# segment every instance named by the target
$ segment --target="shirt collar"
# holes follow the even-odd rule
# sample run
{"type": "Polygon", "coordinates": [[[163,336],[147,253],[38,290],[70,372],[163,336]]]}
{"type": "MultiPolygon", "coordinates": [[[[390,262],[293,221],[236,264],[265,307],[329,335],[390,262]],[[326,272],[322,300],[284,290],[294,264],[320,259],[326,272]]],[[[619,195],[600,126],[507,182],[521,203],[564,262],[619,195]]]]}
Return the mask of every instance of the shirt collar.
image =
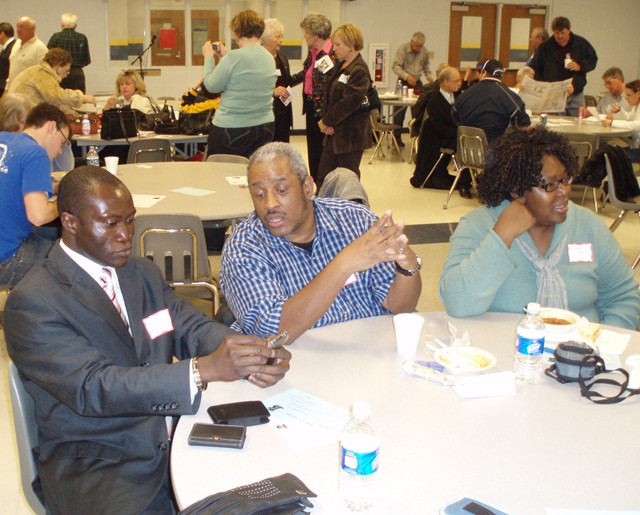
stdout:
{"type": "MultiPolygon", "coordinates": [[[[314,240],[318,239],[323,232],[340,232],[341,228],[334,221],[331,216],[328,216],[328,211],[325,204],[329,204],[335,199],[320,199],[316,196],[312,199],[315,218],[316,230],[314,240]]],[[[261,222],[254,211],[251,216],[255,218],[256,223],[258,224],[261,231],[265,237],[267,244],[275,246],[295,246],[283,237],[273,235],[261,222]]]]}
{"type": "Polygon", "coordinates": [[[440,87],[440,92],[445,99],[451,104],[455,103],[454,102],[454,97],[453,93],[448,92],[441,88],[440,87]]]}
{"type": "Polygon", "coordinates": [[[100,275],[103,268],[107,268],[112,272],[112,276],[116,275],[115,268],[104,266],[82,255],[70,248],[60,239],[60,245],[64,252],[81,268],[99,284],[100,284],[100,275]]]}
{"type": "Polygon", "coordinates": [[[330,54],[332,47],[332,43],[330,39],[328,39],[325,44],[322,48],[321,51],[328,55],[329,54],[330,54]]]}

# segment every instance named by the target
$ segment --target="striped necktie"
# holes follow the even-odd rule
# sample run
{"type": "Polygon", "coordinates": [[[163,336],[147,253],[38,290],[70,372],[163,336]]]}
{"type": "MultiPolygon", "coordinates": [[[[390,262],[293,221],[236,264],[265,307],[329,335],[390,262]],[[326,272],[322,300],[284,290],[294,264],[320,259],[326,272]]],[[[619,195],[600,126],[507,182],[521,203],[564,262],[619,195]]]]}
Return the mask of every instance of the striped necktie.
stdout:
{"type": "Polygon", "coordinates": [[[101,285],[103,289],[115,307],[118,313],[122,319],[126,327],[129,328],[129,324],[126,315],[123,311],[121,306],[117,299],[111,271],[107,268],[102,268],[100,279],[101,285]]]}

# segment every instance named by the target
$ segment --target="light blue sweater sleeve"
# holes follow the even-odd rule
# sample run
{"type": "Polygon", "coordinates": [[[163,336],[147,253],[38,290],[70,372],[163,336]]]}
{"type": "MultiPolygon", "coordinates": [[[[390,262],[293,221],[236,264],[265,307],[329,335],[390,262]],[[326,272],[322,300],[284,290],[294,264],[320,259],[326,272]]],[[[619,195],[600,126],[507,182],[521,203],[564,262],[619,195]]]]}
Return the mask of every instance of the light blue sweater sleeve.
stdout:
{"type": "MultiPolygon", "coordinates": [[[[445,262],[440,279],[439,290],[440,298],[449,314],[456,317],[475,316],[490,310],[496,296],[516,267],[516,262],[510,251],[493,230],[498,213],[486,208],[479,208],[462,218],[451,240],[450,252],[445,262]]],[[[514,308],[510,311],[521,312],[522,305],[514,298],[514,308]]]]}

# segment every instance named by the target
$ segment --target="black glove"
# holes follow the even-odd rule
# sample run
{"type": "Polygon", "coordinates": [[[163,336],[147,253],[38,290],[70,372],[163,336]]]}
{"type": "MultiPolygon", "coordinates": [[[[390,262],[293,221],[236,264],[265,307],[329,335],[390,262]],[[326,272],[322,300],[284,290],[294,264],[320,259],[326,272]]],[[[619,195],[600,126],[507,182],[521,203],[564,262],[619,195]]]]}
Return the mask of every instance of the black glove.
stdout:
{"type": "Polygon", "coordinates": [[[279,514],[285,515],[306,513],[305,508],[314,506],[306,497],[316,497],[315,493],[308,489],[304,483],[293,474],[287,473],[282,475],[211,495],[193,504],[180,512],[179,515],[199,515],[228,514],[248,515],[279,514]]]}

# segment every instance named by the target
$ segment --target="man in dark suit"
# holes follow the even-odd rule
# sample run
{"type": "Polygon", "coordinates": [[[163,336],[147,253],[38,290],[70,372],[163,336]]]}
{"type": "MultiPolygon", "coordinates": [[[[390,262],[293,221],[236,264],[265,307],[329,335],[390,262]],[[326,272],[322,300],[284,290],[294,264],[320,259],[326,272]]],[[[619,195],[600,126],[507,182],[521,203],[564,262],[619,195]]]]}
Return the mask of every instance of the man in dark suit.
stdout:
{"type": "Polygon", "coordinates": [[[0,45],[2,45],[2,49],[0,51],[0,97],[4,92],[6,83],[9,73],[9,69],[10,63],[9,58],[13,47],[16,41],[14,37],[14,30],[11,24],[7,22],[2,22],[0,25],[0,45]]]}
{"type": "MultiPolygon", "coordinates": [[[[415,170],[410,182],[415,187],[421,187],[431,170],[439,159],[441,148],[448,148],[455,151],[457,147],[457,126],[452,119],[451,110],[455,97],[461,86],[461,75],[457,69],[450,67],[445,67],[438,76],[439,89],[432,94],[427,104],[428,117],[421,131],[415,170]]],[[[455,179],[447,172],[447,167],[451,159],[450,155],[446,155],[440,161],[437,168],[426,183],[424,187],[438,189],[450,189],[455,179]]],[[[460,195],[466,198],[471,198],[468,176],[464,174],[459,181],[460,195]]]]}
{"type": "Polygon", "coordinates": [[[269,349],[264,339],[236,333],[210,319],[183,300],[177,298],[154,264],[142,258],[130,257],[135,211],[130,193],[119,179],[99,167],[81,167],[67,174],[60,184],[58,200],[63,235],[51,250],[49,258],[33,268],[11,294],[5,309],[5,335],[9,354],[20,372],[26,389],[34,400],[39,433],[38,468],[48,513],[62,514],[113,513],[175,514],[169,479],[170,420],[173,416],[195,413],[208,382],[237,380],[244,377],[263,388],[279,381],[289,368],[290,353],[283,349],[269,349]],[[268,358],[276,358],[274,364],[267,364],[268,358]]]}

